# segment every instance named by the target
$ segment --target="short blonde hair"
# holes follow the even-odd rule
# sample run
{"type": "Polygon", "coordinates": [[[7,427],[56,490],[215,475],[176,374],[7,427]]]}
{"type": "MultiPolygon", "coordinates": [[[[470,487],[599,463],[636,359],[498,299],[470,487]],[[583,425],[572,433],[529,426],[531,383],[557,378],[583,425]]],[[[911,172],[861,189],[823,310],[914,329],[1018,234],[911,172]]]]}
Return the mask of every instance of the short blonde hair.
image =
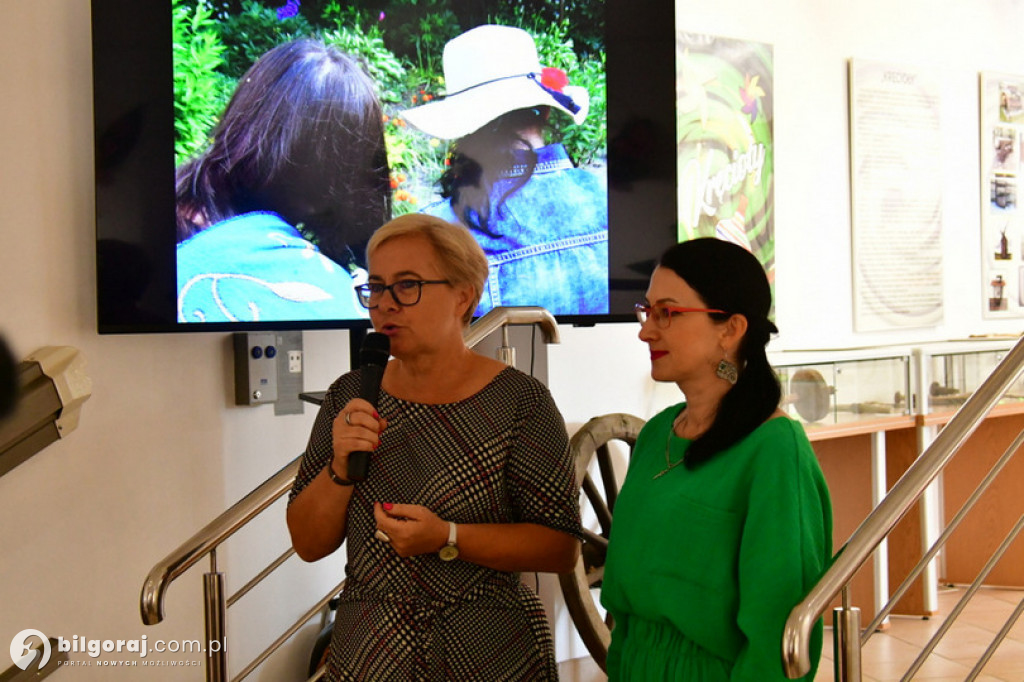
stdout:
{"type": "Polygon", "coordinates": [[[443,277],[454,286],[471,286],[474,293],[473,301],[463,317],[464,324],[469,324],[480,300],[488,274],[488,264],[484,252],[467,228],[427,214],[409,213],[393,219],[376,230],[367,244],[366,252],[368,261],[379,247],[388,241],[402,237],[419,235],[427,239],[438,258],[443,277]]]}

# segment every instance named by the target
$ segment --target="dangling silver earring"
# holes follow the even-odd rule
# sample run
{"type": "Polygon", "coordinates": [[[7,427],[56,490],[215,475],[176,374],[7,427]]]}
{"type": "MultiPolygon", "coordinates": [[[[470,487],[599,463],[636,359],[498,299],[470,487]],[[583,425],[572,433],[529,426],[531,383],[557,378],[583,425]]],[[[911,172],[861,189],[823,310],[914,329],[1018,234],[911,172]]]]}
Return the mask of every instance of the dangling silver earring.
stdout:
{"type": "Polygon", "coordinates": [[[723,358],[718,365],[716,369],[716,376],[726,381],[731,385],[735,385],[738,380],[738,367],[727,359],[723,358]]]}

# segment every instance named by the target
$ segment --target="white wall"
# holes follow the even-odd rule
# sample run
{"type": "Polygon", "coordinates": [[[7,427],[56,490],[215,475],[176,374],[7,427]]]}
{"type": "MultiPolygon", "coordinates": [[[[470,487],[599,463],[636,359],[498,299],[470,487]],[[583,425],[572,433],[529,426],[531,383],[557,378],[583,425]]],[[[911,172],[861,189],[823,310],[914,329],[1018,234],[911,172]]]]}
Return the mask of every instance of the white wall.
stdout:
{"type": "MultiPolygon", "coordinates": [[[[31,627],[55,635],[108,639],[201,637],[198,572],[194,571],[169,591],[166,623],[148,629],[138,618],[138,597],[144,576],[157,560],[297,454],[303,446],[314,414],[275,418],[270,407],[233,407],[229,342],[224,334],[101,337],[95,334],[90,19],[88,0],[0,0],[0,202],[4,215],[0,261],[0,329],[20,358],[45,345],[74,345],[83,352],[94,387],[77,431],[0,479],[0,653],[17,631],[31,627]]],[[[984,70],[1024,73],[1024,50],[1020,49],[1024,4],[1018,0],[951,0],[940,4],[918,0],[867,0],[857,3],[729,1],[676,3],[687,29],[774,43],[776,60],[775,95],[778,320],[782,333],[773,347],[791,349],[932,341],[974,334],[1020,332],[1021,323],[984,321],[981,317],[978,164],[977,72],[984,70]],[[855,335],[852,323],[846,89],[846,60],[851,57],[883,59],[937,69],[942,79],[945,171],[945,322],[934,329],[855,335]]],[[[646,354],[631,324],[563,330],[563,344],[550,350],[551,387],[572,429],[596,414],[623,411],[646,417],[676,398],[673,387],[655,387],[646,376],[646,354]]],[[[306,333],[306,388],[322,388],[347,365],[347,336],[341,332],[306,333]]],[[[276,555],[281,539],[280,517],[248,545],[230,549],[219,558],[235,588],[248,576],[253,557],[276,555]]],[[[248,639],[268,637],[281,613],[299,608],[284,597],[255,595],[252,604],[239,603],[248,639]]],[[[140,672],[95,669],[78,671],[80,680],[136,679],[140,672]]],[[[336,566],[297,567],[293,583],[341,570],[336,566]]],[[[145,679],[194,679],[198,676],[154,668],[145,679]]],[[[287,679],[278,669],[260,676],[267,680],[287,679]]]]}

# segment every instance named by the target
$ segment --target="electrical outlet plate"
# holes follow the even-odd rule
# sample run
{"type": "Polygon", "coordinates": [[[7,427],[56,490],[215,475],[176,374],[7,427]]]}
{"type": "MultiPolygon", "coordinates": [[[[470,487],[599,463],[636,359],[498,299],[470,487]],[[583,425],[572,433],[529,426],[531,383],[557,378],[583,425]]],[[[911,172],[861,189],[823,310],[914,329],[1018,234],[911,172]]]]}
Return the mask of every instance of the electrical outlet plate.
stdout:
{"type": "Polygon", "coordinates": [[[303,414],[304,410],[303,402],[299,397],[303,390],[304,385],[303,368],[303,331],[276,331],[276,337],[279,361],[277,368],[277,399],[274,405],[274,412],[275,416],[303,414]]]}

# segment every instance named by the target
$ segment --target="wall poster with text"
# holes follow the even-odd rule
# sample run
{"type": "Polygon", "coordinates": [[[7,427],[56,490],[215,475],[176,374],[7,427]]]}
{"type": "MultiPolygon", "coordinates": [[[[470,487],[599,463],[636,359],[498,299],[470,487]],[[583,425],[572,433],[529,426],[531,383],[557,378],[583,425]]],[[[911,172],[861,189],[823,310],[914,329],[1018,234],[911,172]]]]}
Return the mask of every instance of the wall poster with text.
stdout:
{"type": "Polygon", "coordinates": [[[849,60],[852,256],[854,329],[859,332],[934,326],[943,320],[943,173],[940,81],[936,74],[913,66],[859,58],[849,60]]]}
{"type": "Polygon", "coordinates": [[[687,32],[677,25],[676,42],[676,85],[679,241],[711,236],[737,243],[753,252],[765,268],[774,291],[775,260],[773,194],[773,47],[768,44],[687,32]]]}
{"type": "Polygon", "coordinates": [[[1024,317],[1024,215],[1019,207],[1021,175],[1024,170],[1024,75],[983,73],[980,80],[981,104],[980,118],[981,206],[982,287],[984,316],[988,318],[1024,317]]]}

